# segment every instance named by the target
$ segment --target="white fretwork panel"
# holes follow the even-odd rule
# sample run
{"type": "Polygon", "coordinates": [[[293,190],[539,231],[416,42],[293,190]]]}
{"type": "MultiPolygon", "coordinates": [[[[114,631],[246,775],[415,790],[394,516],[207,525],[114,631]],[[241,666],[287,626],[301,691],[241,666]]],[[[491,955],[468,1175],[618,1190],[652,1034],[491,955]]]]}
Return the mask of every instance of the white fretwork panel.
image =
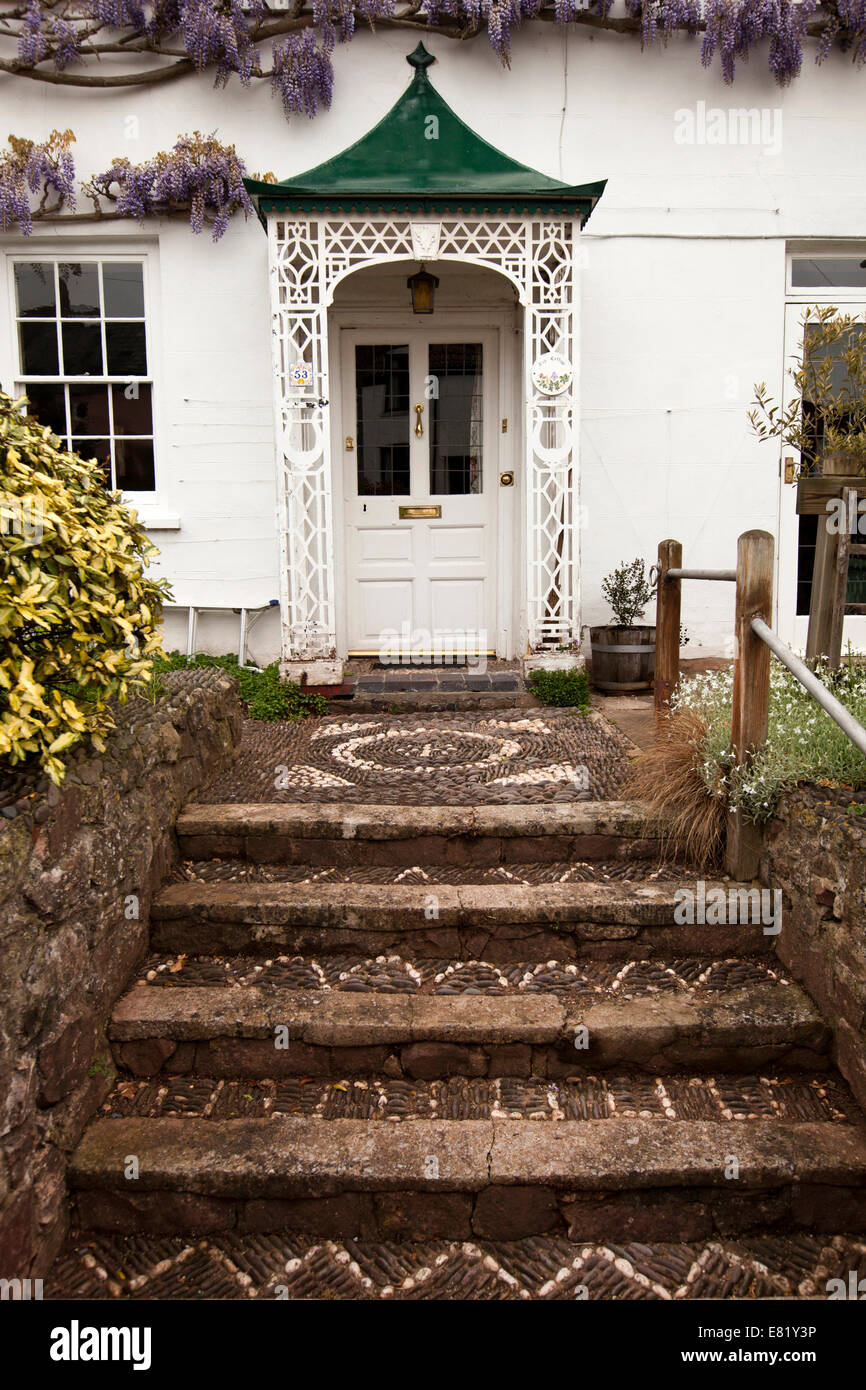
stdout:
{"type": "Polygon", "coordinates": [[[281,599],[284,660],[306,660],[333,655],[336,643],[333,513],[331,487],[327,313],[337,283],[350,272],[397,259],[417,260],[420,247],[438,242],[434,258],[472,263],[501,272],[515,284],[526,313],[524,379],[526,427],[525,480],[527,543],[526,592],[530,646],[562,645],[578,638],[578,554],[575,530],[577,480],[574,388],[554,398],[540,396],[532,385],[531,364],[546,352],[559,352],[575,364],[574,243],[578,225],[569,218],[429,217],[413,219],[408,215],[340,217],[271,215],[269,222],[276,407],[280,462],[278,471],[281,559],[281,599]],[[312,367],[312,382],[294,386],[290,370],[301,363],[312,367]]]}

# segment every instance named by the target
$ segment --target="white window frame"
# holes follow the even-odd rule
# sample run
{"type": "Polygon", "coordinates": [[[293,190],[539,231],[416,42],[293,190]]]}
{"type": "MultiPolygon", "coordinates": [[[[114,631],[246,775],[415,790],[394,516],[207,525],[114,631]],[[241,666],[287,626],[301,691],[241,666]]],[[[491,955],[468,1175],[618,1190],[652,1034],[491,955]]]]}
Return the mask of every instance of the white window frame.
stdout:
{"type": "Polygon", "coordinates": [[[96,385],[127,384],[133,379],[150,385],[154,466],[154,488],[150,490],[123,490],[122,499],[138,509],[154,508],[160,494],[160,460],[162,455],[159,418],[159,346],[157,254],[153,246],[138,239],[127,241],[116,235],[97,245],[55,235],[49,240],[37,234],[25,240],[19,237],[3,246],[6,273],[7,329],[4,342],[0,338],[0,364],[3,382],[12,393],[25,389],[25,383],[53,385],[96,385]],[[75,262],[101,264],[137,262],[142,265],[144,304],[145,346],[148,371],[143,377],[91,376],[24,376],[21,366],[14,264],[22,261],[64,263],[75,262]]]}
{"type": "Polygon", "coordinates": [[[806,286],[794,286],[792,282],[794,260],[805,259],[817,260],[822,258],[866,260],[866,238],[859,241],[833,242],[819,242],[814,244],[788,243],[786,261],[786,301],[806,305],[812,303],[826,303],[835,304],[862,303],[866,298],[866,285],[858,287],[806,286]]]}

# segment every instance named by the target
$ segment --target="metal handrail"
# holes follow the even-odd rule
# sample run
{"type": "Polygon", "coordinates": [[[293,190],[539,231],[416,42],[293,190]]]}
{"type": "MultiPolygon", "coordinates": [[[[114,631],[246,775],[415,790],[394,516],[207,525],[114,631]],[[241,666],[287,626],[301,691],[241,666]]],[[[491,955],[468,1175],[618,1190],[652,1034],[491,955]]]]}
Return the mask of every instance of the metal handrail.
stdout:
{"type": "Polygon", "coordinates": [[[737,576],[736,570],[711,570],[676,568],[669,568],[665,574],[665,578],[673,580],[682,579],[729,581],[736,582],[737,576]]]}
{"type": "Polygon", "coordinates": [[[755,634],[762,640],[862,753],[866,756],[866,729],[787,646],[762,618],[753,617],[750,625],[755,634]]]}

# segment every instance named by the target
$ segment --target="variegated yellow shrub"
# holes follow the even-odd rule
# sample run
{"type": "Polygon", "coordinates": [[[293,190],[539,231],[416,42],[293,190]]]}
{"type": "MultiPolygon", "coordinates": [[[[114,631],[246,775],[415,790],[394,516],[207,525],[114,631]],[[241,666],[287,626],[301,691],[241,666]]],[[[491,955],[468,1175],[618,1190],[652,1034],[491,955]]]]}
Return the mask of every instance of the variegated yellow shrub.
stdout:
{"type": "Polygon", "coordinates": [[[145,576],[150,557],[157,553],[134,514],[120,504],[119,494],[105,491],[99,466],[64,450],[56,436],[23,413],[25,403],[0,392],[0,761],[12,766],[34,759],[57,784],[65,776],[62,754],[87,736],[101,750],[105,731],[113,726],[110,699],[125,700],[151,673],[151,655],[159,651],[158,623],[168,583],[145,576]]]}

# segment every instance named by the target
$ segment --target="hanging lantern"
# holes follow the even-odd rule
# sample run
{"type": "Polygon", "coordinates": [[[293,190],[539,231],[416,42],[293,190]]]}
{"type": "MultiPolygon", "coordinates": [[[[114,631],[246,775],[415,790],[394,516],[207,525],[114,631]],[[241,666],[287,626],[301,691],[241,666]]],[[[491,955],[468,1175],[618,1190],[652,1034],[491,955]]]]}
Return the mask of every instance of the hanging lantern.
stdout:
{"type": "Polygon", "coordinates": [[[411,290],[413,314],[432,314],[434,310],[434,293],[439,284],[438,278],[426,272],[423,263],[418,272],[407,279],[407,287],[411,290]]]}

